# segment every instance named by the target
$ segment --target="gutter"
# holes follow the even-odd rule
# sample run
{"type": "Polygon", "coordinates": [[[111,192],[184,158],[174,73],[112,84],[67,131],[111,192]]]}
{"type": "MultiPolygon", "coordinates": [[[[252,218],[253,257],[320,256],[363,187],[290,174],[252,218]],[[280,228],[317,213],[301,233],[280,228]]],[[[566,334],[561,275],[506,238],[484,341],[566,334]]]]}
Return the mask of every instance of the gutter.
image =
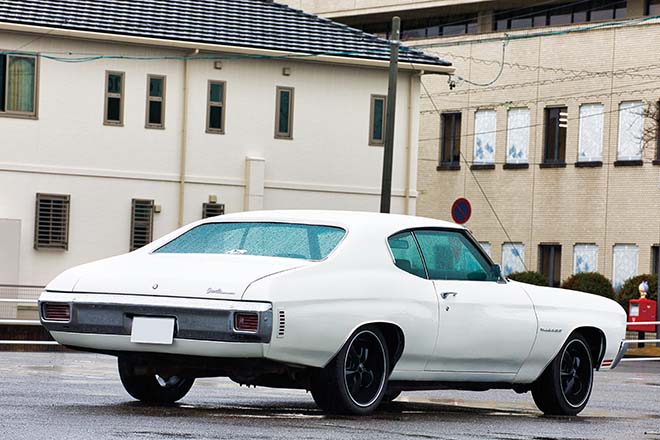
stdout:
{"type": "MultiPolygon", "coordinates": [[[[0,30],[63,37],[89,40],[161,47],[169,49],[183,49],[193,51],[219,52],[257,56],[286,56],[287,59],[354,66],[359,66],[388,69],[389,61],[346,57],[330,55],[322,55],[311,57],[305,53],[214,44],[191,42],[144,37],[121,35],[108,33],[52,28],[37,26],[2,22],[0,26],[0,30]]],[[[444,74],[452,74],[456,68],[449,66],[444,66],[406,62],[400,64],[400,70],[409,71],[423,71],[444,74]]]]}

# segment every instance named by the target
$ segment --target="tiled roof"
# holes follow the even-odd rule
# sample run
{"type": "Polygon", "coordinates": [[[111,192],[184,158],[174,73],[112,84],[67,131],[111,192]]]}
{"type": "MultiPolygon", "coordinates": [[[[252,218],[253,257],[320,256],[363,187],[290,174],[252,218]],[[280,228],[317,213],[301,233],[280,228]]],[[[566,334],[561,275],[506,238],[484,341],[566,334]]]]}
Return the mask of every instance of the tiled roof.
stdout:
{"type": "MultiPolygon", "coordinates": [[[[313,54],[326,54],[366,59],[385,60],[389,59],[389,45],[387,41],[350,27],[266,0],[0,0],[0,22],[28,25],[69,30],[85,31],[180,41],[313,54]]],[[[448,62],[416,50],[402,47],[400,57],[401,62],[442,66],[451,66],[448,62]]]]}

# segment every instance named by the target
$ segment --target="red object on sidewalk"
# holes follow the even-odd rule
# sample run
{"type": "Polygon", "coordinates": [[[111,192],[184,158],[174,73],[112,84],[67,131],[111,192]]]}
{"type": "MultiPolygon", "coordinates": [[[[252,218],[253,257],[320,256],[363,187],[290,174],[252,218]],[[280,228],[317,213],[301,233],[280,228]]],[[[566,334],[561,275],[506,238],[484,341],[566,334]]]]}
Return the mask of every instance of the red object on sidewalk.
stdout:
{"type": "MultiPolygon", "coordinates": [[[[628,309],[629,322],[651,322],[656,321],[656,301],[643,298],[638,299],[633,299],[629,301],[629,311],[628,309]]],[[[647,332],[655,332],[656,328],[656,324],[635,324],[631,325],[628,325],[628,330],[632,331],[647,332]]]]}

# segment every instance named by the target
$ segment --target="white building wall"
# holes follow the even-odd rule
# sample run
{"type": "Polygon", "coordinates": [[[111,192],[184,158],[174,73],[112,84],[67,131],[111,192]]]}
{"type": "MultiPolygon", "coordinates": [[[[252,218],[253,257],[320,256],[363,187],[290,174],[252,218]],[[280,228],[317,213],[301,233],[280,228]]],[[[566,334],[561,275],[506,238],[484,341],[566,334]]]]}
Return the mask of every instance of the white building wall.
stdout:
{"type": "MultiPolygon", "coordinates": [[[[69,64],[41,58],[39,64],[38,120],[0,117],[0,218],[21,220],[20,261],[17,281],[22,284],[44,284],[67,267],[129,251],[131,198],[147,198],[162,206],[154,221],[154,239],[178,227],[180,153],[183,115],[184,62],[180,60],[135,61],[118,59],[69,64]],[[39,192],[71,195],[69,251],[34,251],[35,194],[39,192]],[[103,126],[105,70],[125,72],[124,127],[103,126]],[[165,125],[163,130],[145,128],[147,74],[167,75],[165,125]]],[[[184,224],[201,218],[202,204],[213,194],[229,213],[246,209],[246,158],[263,159],[263,208],[310,208],[378,210],[383,148],[368,146],[370,95],[387,93],[387,72],[383,70],[287,60],[224,60],[219,71],[209,59],[188,62],[187,160],[184,211],[184,224]],[[207,85],[210,79],[227,81],[225,135],[205,133],[207,85]],[[295,87],[293,140],[274,139],[276,86],[295,87]],[[291,76],[282,76],[282,67],[291,68],[291,76]]],[[[392,212],[405,212],[406,177],[411,182],[408,212],[415,213],[417,144],[418,78],[402,72],[399,85],[394,163],[392,212]],[[410,146],[412,161],[405,159],[410,146]]],[[[48,37],[39,38],[21,49],[34,52],[147,56],[184,55],[176,51],[48,37]]],[[[0,49],[14,49],[34,40],[34,36],[0,32],[0,49]]],[[[0,279],[0,284],[13,280],[0,279]]]]}

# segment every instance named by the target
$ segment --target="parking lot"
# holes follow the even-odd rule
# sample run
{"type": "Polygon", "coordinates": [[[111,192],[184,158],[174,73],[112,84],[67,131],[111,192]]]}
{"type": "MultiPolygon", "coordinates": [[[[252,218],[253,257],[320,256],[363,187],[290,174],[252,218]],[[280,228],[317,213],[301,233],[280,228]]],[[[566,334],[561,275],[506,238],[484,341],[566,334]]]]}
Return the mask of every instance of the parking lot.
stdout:
{"type": "Polygon", "coordinates": [[[536,409],[529,395],[518,395],[511,391],[468,392],[446,391],[405,393],[396,401],[367,418],[345,417],[326,417],[315,407],[310,395],[303,391],[240,387],[227,379],[199,379],[189,395],[177,405],[164,408],[149,406],[132,401],[123,389],[117,376],[114,358],[100,355],[69,353],[4,353],[0,355],[1,392],[0,397],[0,438],[8,440],[42,438],[69,439],[272,439],[371,439],[375,438],[470,439],[660,439],[660,362],[627,363],[611,373],[597,373],[591,402],[581,417],[573,418],[544,418],[536,409]]]}

